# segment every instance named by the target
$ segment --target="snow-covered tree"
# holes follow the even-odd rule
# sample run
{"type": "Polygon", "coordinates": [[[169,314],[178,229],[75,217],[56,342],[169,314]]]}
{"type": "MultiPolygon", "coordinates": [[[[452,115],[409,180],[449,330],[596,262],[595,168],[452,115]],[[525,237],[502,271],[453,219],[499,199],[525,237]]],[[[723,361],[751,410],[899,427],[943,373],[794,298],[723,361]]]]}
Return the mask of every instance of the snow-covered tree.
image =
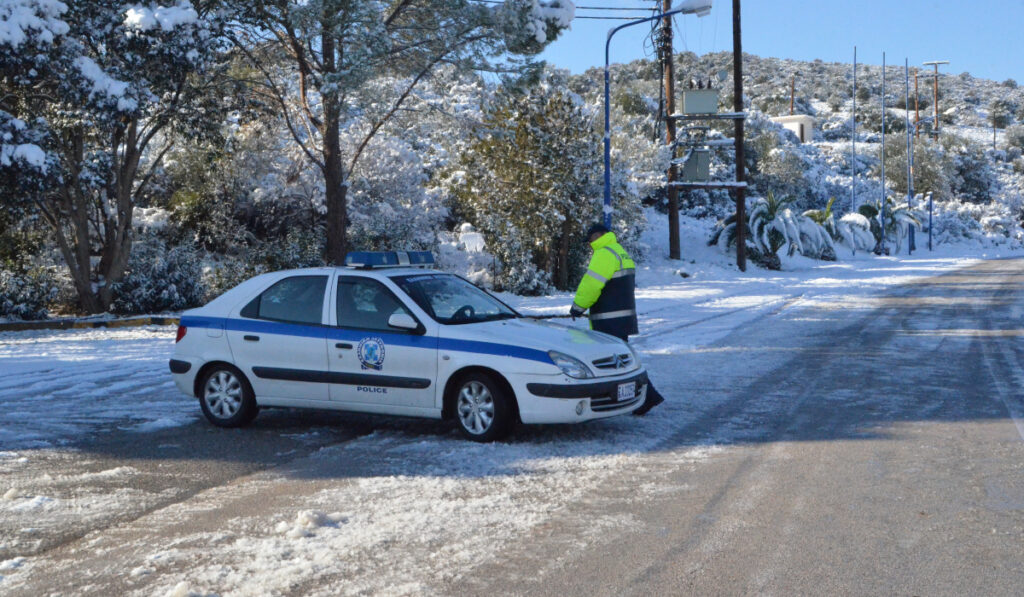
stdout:
{"type": "Polygon", "coordinates": [[[602,195],[602,166],[598,135],[580,97],[564,88],[564,73],[547,72],[539,85],[524,91],[507,88],[489,108],[476,140],[464,155],[459,173],[458,205],[485,236],[488,246],[502,262],[503,268],[499,281],[505,288],[518,293],[542,292],[550,281],[565,290],[578,278],[577,269],[586,249],[583,236],[588,224],[599,216],[597,199],[602,195]]]}
{"type": "Polygon", "coordinates": [[[294,141],[324,178],[327,242],[325,257],[331,263],[341,263],[347,250],[348,192],[355,167],[373,138],[401,108],[414,90],[445,64],[467,69],[520,70],[522,61],[504,61],[509,53],[534,55],[568,26],[575,10],[570,0],[510,0],[497,4],[463,0],[236,0],[238,26],[231,35],[237,47],[260,72],[268,97],[278,103],[294,141]],[[367,82],[384,74],[396,75],[396,93],[384,97],[364,95],[367,82]],[[353,144],[342,147],[343,132],[353,144]]]}
{"type": "Polygon", "coordinates": [[[114,297],[114,286],[126,272],[132,244],[134,205],[168,149],[165,133],[172,127],[202,126],[207,116],[202,113],[212,98],[202,86],[218,39],[216,20],[204,18],[188,0],[178,0],[175,5],[129,4],[116,0],[85,0],[75,3],[73,10],[54,0],[18,0],[5,4],[0,31],[21,31],[21,36],[7,34],[3,42],[15,48],[4,62],[5,75],[8,71],[7,61],[31,61],[34,48],[45,47],[47,58],[26,71],[4,78],[2,111],[37,127],[42,152],[21,150],[21,164],[45,170],[45,181],[23,193],[48,223],[68,268],[82,308],[89,313],[106,311],[114,297]]]}

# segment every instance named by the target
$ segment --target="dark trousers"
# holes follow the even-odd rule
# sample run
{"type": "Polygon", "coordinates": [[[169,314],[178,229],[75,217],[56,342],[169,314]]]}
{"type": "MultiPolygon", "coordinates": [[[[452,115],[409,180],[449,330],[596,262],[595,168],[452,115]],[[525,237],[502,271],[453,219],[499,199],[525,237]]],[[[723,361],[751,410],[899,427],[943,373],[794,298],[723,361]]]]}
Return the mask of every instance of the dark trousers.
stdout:
{"type": "MultiPolygon", "coordinates": [[[[657,391],[648,375],[648,381],[647,392],[645,400],[645,405],[648,401],[654,404],[659,404],[664,401],[664,397],[657,391]]],[[[628,343],[629,339],[628,335],[623,335],[613,334],[618,338],[628,343]]]]}

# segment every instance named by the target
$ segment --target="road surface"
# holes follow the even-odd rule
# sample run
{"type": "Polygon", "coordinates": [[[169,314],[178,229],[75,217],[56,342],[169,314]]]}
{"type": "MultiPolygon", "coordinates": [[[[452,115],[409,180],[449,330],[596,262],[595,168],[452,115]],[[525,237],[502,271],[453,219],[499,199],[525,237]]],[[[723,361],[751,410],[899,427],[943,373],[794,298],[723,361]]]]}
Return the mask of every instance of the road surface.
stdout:
{"type": "Polygon", "coordinates": [[[709,322],[673,320],[635,340],[641,351],[658,336],[660,348],[644,358],[668,403],[643,418],[624,418],[589,425],[520,429],[505,445],[479,446],[460,440],[442,423],[331,413],[267,411],[247,430],[219,431],[200,421],[141,434],[124,425],[111,424],[59,446],[17,451],[25,466],[5,466],[0,488],[15,487],[0,518],[0,595],[341,595],[345,594],[448,595],[1020,595],[1024,581],[1024,291],[1024,260],[989,261],[868,296],[805,300],[796,293],[765,308],[743,326],[710,343],[691,342],[709,322]],[[681,337],[679,348],[665,350],[665,335],[681,337]]]}

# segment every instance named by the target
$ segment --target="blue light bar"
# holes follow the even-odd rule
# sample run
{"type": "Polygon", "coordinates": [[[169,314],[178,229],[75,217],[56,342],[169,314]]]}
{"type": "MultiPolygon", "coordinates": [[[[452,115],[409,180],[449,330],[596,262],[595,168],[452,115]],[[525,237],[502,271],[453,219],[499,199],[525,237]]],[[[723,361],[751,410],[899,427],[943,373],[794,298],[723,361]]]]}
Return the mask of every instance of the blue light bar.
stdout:
{"type": "Polygon", "coordinates": [[[434,257],[430,251],[354,251],[347,254],[345,258],[345,266],[367,269],[390,267],[426,267],[433,266],[435,262],[434,257]]]}

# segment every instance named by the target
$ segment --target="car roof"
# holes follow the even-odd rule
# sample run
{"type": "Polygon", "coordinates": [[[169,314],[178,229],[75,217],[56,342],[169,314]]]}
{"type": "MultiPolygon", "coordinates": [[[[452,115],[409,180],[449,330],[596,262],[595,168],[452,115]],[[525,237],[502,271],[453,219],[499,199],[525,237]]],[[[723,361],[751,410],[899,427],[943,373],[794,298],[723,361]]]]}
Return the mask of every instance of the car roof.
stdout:
{"type": "Polygon", "coordinates": [[[383,276],[392,277],[406,275],[432,275],[436,274],[445,275],[453,275],[445,272],[434,269],[419,267],[375,267],[371,268],[346,266],[320,266],[322,267],[302,268],[275,271],[268,273],[278,276],[313,274],[325,274],[334,271],[340,273],[370,276],[383,276]]]}

